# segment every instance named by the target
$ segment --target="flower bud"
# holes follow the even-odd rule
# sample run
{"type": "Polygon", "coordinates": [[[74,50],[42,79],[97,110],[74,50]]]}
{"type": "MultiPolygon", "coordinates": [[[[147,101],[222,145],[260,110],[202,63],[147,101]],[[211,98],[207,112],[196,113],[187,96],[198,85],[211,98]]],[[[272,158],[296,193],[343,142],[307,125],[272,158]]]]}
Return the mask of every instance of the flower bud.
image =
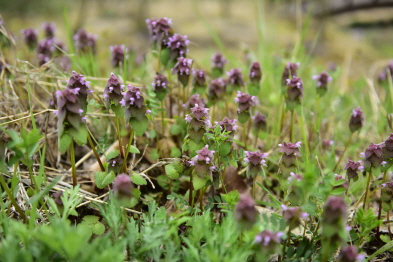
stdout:
{"type": "Polygon", "coordinates": [[[241,195],[239,200],[235,207],[235,211],[234,215],[236,222],[237,220],[242,228],[250,229],[255,223],[257,219],[258,215],[258,213],[255,207],[255,202],[250,195],[241,195]]]}
{"type": "Polygon", "coordinates": [[[124,198],[127,199],[131,198],[132,194],[131,191],[133,187],[130,177],[126,174],[119,174],[115,179],[113,183],[113,189],[114,195],[115,197],[120,199],[124,198]]]}
{"type": "Polygon", "coordinates": [[[251,64],[249,76],[250,82],[257,83],[259,83],[261,81],[262,77],[262,72],[260,64],[257,62],[255,62],[251,64]]]}
{"type": "Polygon", "coordinates": [[[21,31],[25,44],[29,47],[29,49],[33,50],[36,47],[38,43],[38,30],[32,29],[33,28],[30,28],[22,30],[21,31]]]}
{"type": "Polygon", "coordinates": [[[125,48],[125,45],[116,45],[114,46],[110,46],[110,50],[112,53],[111,63],[112,63],[113,68],[120,67],[120,65],[124,65],[124,59],[125,53],[129,52],[128,51],[128,48],[125,48]]]}
{"type": "Polygon", "coordinates": [[[352,133],[362,128],[364,124],[364,115],[360,107],[359,107],[355,109],[354,109],[351,116],[349,123],[349,126],[350,130],[352,133]]]}
{"type": "Polygon", "coordinates": [[[326,72],[323,72],[318,75],[314,75],[313,78],[313,79],[317,81],[317,93],[322,96],[323,95],[326,93],[327,89],[328,83],[332,81],[332,77],[326,72]]]}
{"type": "Polygon", "coordinates": [[[56,26],[54,22],[46,22],[48,23],[43,23],[42,26],[43,31],[44,29],[45,37],[49,39],[50,39],[54,38],[56,30],[56,26]]]}
{"type": "Polygon", "coordinates": [[[213,55],[211,60],[212,64],[212,73],[213,77],[218,77],[222,75],[224,71],[224,67],[227,62],[228,62],[227,59],[220,53],[218,52],[213,55]]]}

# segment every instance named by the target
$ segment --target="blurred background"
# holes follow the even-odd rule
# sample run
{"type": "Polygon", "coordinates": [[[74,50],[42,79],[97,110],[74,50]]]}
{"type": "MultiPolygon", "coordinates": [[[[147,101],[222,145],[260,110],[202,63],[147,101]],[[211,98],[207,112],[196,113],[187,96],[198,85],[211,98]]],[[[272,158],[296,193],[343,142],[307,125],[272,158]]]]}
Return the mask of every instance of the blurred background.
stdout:
{"type": "Polygon", "coordinates": [[[109,62],[109,45],[125,44],[133,52],[140,55],[149,50],[149,38],[145,19],[165,17],[172,18],[174,31],[187,36],[190,41],[190,56],[206,62],[214,52],[224,47],[232,54],[241,59],[247,54],[258,54],[258,57],[263,57],[262,50],[272,50],[272,55],[282,58],[290,59],[293,51],[300,39],[304,39],[303,43],[305,52],[313,55],[314,63],[323,69],[331,62],[350,68],[348,75],[359,77],[359,74],[373,74],[393,58],[393,1],[371,0],[302,1],[298,0],[272,1],[242,0],[164,0],[75,0],[65,1],[27,0],[0,0],[0,14],[6,27],[15,36],[17,44],[23,46],[20,30],[30,27],[40,30],[40,37],[44,36],[40,25],[44,22],[56,22],[57,37],[67,43],[65,23],[67,17],[73,34],[80,28],[98,36],[97,45],[97,58],[109,62]],[[271,47],[267,49],[258,46],[262,43],[271,47]]]}

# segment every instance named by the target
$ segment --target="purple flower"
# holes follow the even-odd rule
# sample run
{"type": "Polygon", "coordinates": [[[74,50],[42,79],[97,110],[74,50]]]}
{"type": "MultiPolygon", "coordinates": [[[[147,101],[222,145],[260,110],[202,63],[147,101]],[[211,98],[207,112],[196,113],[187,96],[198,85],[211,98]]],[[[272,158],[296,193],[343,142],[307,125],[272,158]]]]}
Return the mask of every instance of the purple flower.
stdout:
{"type": "Polygon", "coordinates": [[[281,239],[284,234],[281,232],[273,233],[272,231],[268,230],[264,230],[255,237],[255,243],[260,244],[262,249],[265,249],[269,252],[275,252],[280,246],[281,239]]]}
{"type": "Polygon", "coordinates": [[[216,122],[220,127],[220,129],[226,131],[226,132],[230,132],[232,133],[237,130],[238,126],[236,124],[237,119],[229,120],[226,116],[222,121],[216,122]]]}
{"type": "Polygon", "coordinates": [[[192,109],[191,107],[192,113],[192,115],[195,119],[200,120],[210,119],[209,114],[208,116],[209,109],[198,105],[199,104],[195,104],[195,105],[192,109]]]}
{"type": "Polygon", "coordinates": [[[326,139],[322,141],[322,148],[326,150],[331,148],[334,144],[334,141],[332,140],[328,140],[326,139]]]}
{"type": "Polygon", "coordinates": [[[290,177],[288,177],[289,182],[290,181],[295,180],[299,182],[303,180],[304,178],[302,175],[293,173],[294,172],[290,172],[290,177]]]}
{"type": "Polygon", "coordinates": [[[188,51],[187,47],[190,41],[188,40],[186,35],[181,35],[176,33],[172,36],[168,38],[167,46],[168,46],[170,54],[170,58],[171,60],[175,60],[180,57],[186,57],[186,55],[188,51]]]}
{"type": "Polygon", "coordinates": [[[30,28],[22,30],[21,29],[22,36],[26,45],[32,50],[33,49],[37,46],[38,42],[38,30],[30,28]]]}
{"type": "Polygon", "coordinates": [[[117,156],[106,160],[107,164],[108,163],[107,167],[107,171],[109,172],[113,171],[116,175],[119,172],[122,166],[123,162],[123,157],[122,159],[121,155],[117,155],[117,156]]]}
{"type": "Polygon", "coordinates": [[[249,163],[247,171],[247,177],[252,176],[250,177],[255,177],[257,174],[261,172],[262,168],[262,166],[267,166],[265,158],[267,157],[267,153],[260,153],[259,149],[258,151],[253,152],[245,151],[246,158],[245,156],[244,161],[247,163],[249,163]]]}
{"type": "Polygon", "coordinates": [[[214,155],[215,151],[211,150],[208,149],[208,145],[206,145],[200,150],[196,151],[197,155],[191,159],[194,164],[196,173],[200,176],[204,176],[211,173],[212,169],[211,167],[215,166],[214,165],[214,155]]]}
{"type": "Polygon", "coordinates": [[[123,198],[127,199],[131,198],[132,194],[131,191],[133,187],[130,177],[126,174],[119,174],[115,179],[113,183],[113,191],[116,198],[123,198]]]}
{"type": "Polygon", "coordinates": [[[358,247],[354,246],[347,246],[343,248],[342,248],[338,258],[338,262],[354,262],[358,260],[363,261],[363,257],[364,258],[362,255],[358,254],[358,247]]]}
{"type": "Polygon", "coordinates": [[[235,86],[240,87],[244,86],[243,76],[242,75],[241,70],[236,68],[237,69],[233,69],[228,72],[227,73],[227,74],[229,78],[229,82],[230,84],[235,86]]]}
{"type": "Polygon", "coordinates": [[[193,65],[193,61],[192,59],[188,59],[183,57],[179,57],[178,59],[177,57],[177,62],[173,68],[172,69],[172,74],[177,74],[178,76],[178,80],[184,85],[182,86],[187,86],[189,79],[191,71],[192,63],[193,65]]]}
{"type": "Polygon", "coordinates": [[[388,77],[388,74],[390,74],[390,77],[393,77],[393,61],[390,61],[386,67],[384,67],[384,69],[379,73],[378,77],[378,81],[381,82],[387,81],[388,77]]]}
{"type": "Polygon", "coordinates": [[[77,89],[79,90],[78,97],[79,100],[83,110],[86,112],[87,108],[87,96],[94,91],[90,89],[90,82],[85,80],[83,75],[79,74],[74,71],[72,71],[72,75],[68,81],[67,84],[67,88],[72,89],[77,89]]]}
{"type": "Polygon", "coordinates": [[[46,22],[42,24],[42,29],[44,30],[45,36],[46,38],[50,39],[54,38],[56,30],[56,26],[54,22],[46,22]]]}
{"type": "Polygon", "coordinates": [[[144,98],[142,93],[140,89],[137,87],[128,84],[127,88],[128,92],[123,92],[123,99],[119,102],[124,108],[125,106],[125,117],[126,121],[129,121],[131,117],[134,117],[141,121],[146,117],[146,111],[147,109],[144,103],[144,98]]]}
{"type": "Polygon", "coordinates": [[[267,124],[266,116],[258,112],[256,112],[255,116],[252,117],[254,127],[257,131],[262,130],[266,130],[267,124]]]}
{"type": "Polygon", "coordinates": [[[393,201],[392,203],[393,197],[393,182],[388,182],[383,184],[382,183],[381,198],[383,203],[382,204],[383,210],[387,212],[388,212],[392,209],[393,201]]]}
{"type": "Polygon", "coordinates": [[[287,85],[287,79],[292,78],[295,76],[297,76],[297,69],[298,69],[300,65],[299,61],[298,63],[292,63],[288,62],[285,67],[282,76],[282,85],[287,85]]]}
{"type": "Polygon", "coordinates": [[[351,160],[350,159],[345,167],[345,170],[347,170],[347,176],[349,180],[353,179],[356,181],[358,178],[358,174],[359,170],[361,173],[364,169],[362,165],[361,161],[356,162],[351,160]]]}
{"type": "Polygon", "coordinates": [[[152,84],[153,90],[156,94],[156,95],[159,100],[163,100],[165,97],[165,96],[169,91],[169,82],[167,78],[164,75],[157,73],[152,84]]]}
{"type": "Polygon", "coordinates": [[[257,83],[259,83],[262,78],[262,72],[260,64],[257,62],[255,62],[251,64],[249,76],[250,82],[257,83]]]}
{"type": "Polygon", "coordinates": [[[193,70],[193,77],[194,75],[193,83],[194,87],[198,88],[199,87],[205,87],[206,85],[206,75],[205,70],[201,69],[196,69],[198,70],[193,70]]]}
{"type": "Polygon", "coordinates": [[[119,67],[119,66],[124,64],[124,54],[128,52],[128,48],[125,48],[125,44],[121,45],[110,46],[110,50],[112,53],[111,63],[114,68],[119,67]]]}
{"type": "Polygon", "coordinates": [[[301,156],[299,148],[301,147],[301,142],[294,143],[290,143],[282,142],[284,143],[277,145],[280,147],[278,151],[284,153],[281,158],[281,162],[288,168],[292,166],[296,166],[296,161],[298,156],[301,156]]]}
{"type": "Polygon", "coordinates": [[[214,101],[222,99],[225,92],[227,83],[226,80],[225,80],[221,78],[218,78],[211,81],[208,88],[208,92],[209,100],[214,101]]]}
{"type": "Polygon", "coordinates": [[[391,133],[386,139],[384,142],[384,145],[382,149],[383,155],[384,160],[390,162],[393,157],[393,133],[391,133]]]}
{"type": "Polygon", "coordinates": [[[258,215],[258,212],[255,207],[256,204],[252,197],[244,194],[245,195],[241,195],[239,200],[235,207],[234,216],[235,220],[239,222],[241,226],[248,229],[252,227],[255,223],[257,219],[258,215]]]}
{"type": "Polygon", "coordinates": [[[290,110],[293,110],[294,106],[299,105],[303,96],[303,85],[302,80],[298,77],[295,76],[291,78],[293,79],[287,79],[287,92],[286,101],[288,106],[290,110]]]}
{"type": "Polygon", "coordinates": [[[91,51],[94,55],[96,51],[96,44],[97,36],[86,32],[84,29],[79,29],[75,35],[73,37],[75,46],[79,52],[85,53],[91,51]]]}
{"type": "Polygon", "coordinates": [[[300,219],[307,219],[309,215],[307,214],[309,213],[302,212],[300,208],[298,207],[288,207],[284,205],[282,205],[283,213],[283,217],[290,226],[292,228],[294,228],[300,225],[300,219]]]}
{"type": "Polygon", "coordinates": [[[359,107],[355,109],[354,109],[351,116],[349,123],[349,126],[350,130],[352,133],[362,128],[364,124],[364,115],[360,107],[359,107]]]}
{"type": "Polygon", "coordinates": [[[213,71],[213,75],[214,77],[218,77],[221,76],[224,71],[224,67],[227,62],[228,62],[224,56],[220,53],[218,52],[214,54],[211,59],[213,71]]]}
{"type": "Polygon", "coordinates": [[[183,104],[183,107],[187,109],[191,109],[192,107],[193,106],[198,105],[200,107],[206,107],[206,104],[204,99],[199,97],[201,96],[198,94],[193,94],[185,104],[183,104]]]}
{"type": "Polygon", "coordinates": [[[170,25],[172,24],[172,19],[169,19],[165,17],[164,18],[156,19],[146,19],[146,23],[150,34],[154,44],[159,44],[163,43],[165,44],[167,39],[171,34],[172,36],[172,29],[170,25]]]}
{"type": "Polygon", "coordinates": [[[59,136],[63,135],[64,128],[68,128],[72,127],[79,131],[80,125],[81,127],[82,119],[83,115],[80,114],[84,112],[81,107],[80,102],[78,98],[79,92],[79,88],[73,89],[67,88],[61,91],[57,91],[56,96],[57,94],[57,104],[58,108],[57,112],[59,136]]]}
{"type": "Polygon", "coordinates": [[[321,89],[326,89],[329,82],[331,82],[333,78],[326,72],[323,72],[318,75],[314,75],[313,78],[313,79],[317,81],[317,87],[321,89]]]}
{"type": "Polygon", "coordinates": [[[120,105],[119,104],[123,97],[122,93],[124,85],[122,85],[122,83],[112,72],[111,75],[106,84],[104,91],[104,98],[106,105],[107,108],[109,109],[112,102],[116,105],[120,105]]]}
{"type": "Polygon", "coordinates": [[[364,154],[364,168],[367,170],[372,167],[374,167],[376,168],[383,164],[384,161],[383,156],[382,150],[383,146],[383,143],[379,144],[377,144],[371,143],[369,147],[366,150],[364,154]]]}
{"type": "Polygon", "coordinates": [[[325,223],[329,225],[336,225],[341,222],[343,222],[346,218],[347,206],[343,198],[335,196],[330,196],[324,206],[324,212],[322,217],[323,219],[323,223],[325,223]]]}
{"type": "Polygon", "coordinates": [[[237,96],[234,100],[236,104],[237,103],[239,104],[238,109],[238,113],[242,113],[243,112],[248,111],[251,106],[256,106],[258,102],[256,97],[255,96],[251,96],[248,94],[240,92],[242,91],[237,91],[237,96]]]}
{"type": "Polygon", "coordinates": [[[53,40],[51,39],[47,39],[40,41],[37,47],[37,54],[40,66],[48,62],[52,57],[52,52],[54,49],[53,44],[53,40]]]}

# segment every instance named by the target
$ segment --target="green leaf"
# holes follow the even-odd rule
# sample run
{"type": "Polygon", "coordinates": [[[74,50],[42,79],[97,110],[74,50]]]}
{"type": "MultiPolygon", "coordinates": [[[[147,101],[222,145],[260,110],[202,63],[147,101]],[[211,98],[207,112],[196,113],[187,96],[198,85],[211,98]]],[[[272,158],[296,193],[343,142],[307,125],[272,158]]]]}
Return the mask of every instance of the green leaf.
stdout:
{"type": "Polygon", "coordinates": [[[391,241],[389,242],[380,248],[366,259],[369,261],[372,261],[372,259],[380,254],[381,254],[392,248],[393,248],[393,241],[391,241]]]}
{"type": "Polygon", "coordinates": [[[145,115],[145,117],[143,117],[142,121],[138,121],[136,118],[132,117],[130,118],[129,122],[132,127],[134,130],[136,135],[138,136],[142,136],[147,129],[149,125],[148,119],[145,115]]]}
{"type": "Polygon", "coordinates": [[[391,241],[391,240],[389,236],[390,235],[380,235],[380,239],[384,242],[387,243],[391,241]]]}
{"type": "Polygon", "coordinates": [[[258,83],[252,82],[254,83],[250,83],[248,86],[248,93],[252,96],[257,96],[260,90],[260,84],[258,83]]]}
{"type": "Polygon", "coordinates": [[[346,189],[344,187],[340,187],[335,189],[330,193],[333,195],[338,195],[342,194],[346,192],[346,189]]]}
{"type": "Polygon", "coordinates": [[[170,133],[173,135],[177,135],[179,134],[183,131],[183,127],[179,125],[175,124],[173,125],[171,125],[170,129],[170,133]]]}
{"type": "Polygon", "coordinates": [[[137,185],[147,185],[147,183],[146,179],[141,176],[140,174],[134,173],[131,176],[131,181],[137,185]]]}
{"type": "Polygon", "coordinates": [[[101,223],[99,222],[95,224],[92,228],[92,232],[97,235],[102,235],[105,231],[105,226],[101,223]]]}
{"type": "Polygon", "coordinates": [[[209,180],[206,178],[201,178],[200,176],[196,175],[194,175],[193,178],[193,184],[194,190],[198,190],[205,186],[207,181],[209,180]]]}
{"type": "Polygon", "coordinates": [[[165,166],[165,171],[167,175],[170,179],[177,179],[179,177],[179,173],[176,169],[174,165],[174,163],[172,163],[165,166]]]}
{"type": "Polygon", "coordinates": [[[131,192],[133,197],[131,199],[129,207],[134,207],[139,201],[139,200],[141,193],[139,189],[135,188],[133,188],[131,192]]]}
{"type": "Polygon", "coordinates": [[[151,129],[149,133],[149,137],[152,139],[154,139],[156,136],[156,131],[153,129],[151,129]]]}
{"type": "Polygon", "coordinates": [[[113,150],[111,151],[107,154],[106,159],[109,160],[114,158],[118,156],[119,155],[119,151],[117,150],[113,150]]]}
{"type": "Polygon", "coordinates": [[[172,149],[171,147],[171,151],[170,156],[174,158],[179,157],[181,157],[181,150],[179,148],[173,147],[172,149]]]}
{"type": "Polygon", "coordinates": [[[232,142],[228,141],[227,141],[223,143],[222,143],[219,148],[219,153],[222,157],[227,156],[230,152],[232,148],[232,142]]]}
{"type": "Polygon", "coordinates": [[[151,160],[155,161],[156,160],[159,158],[158,150],[157,149],[153,149],[150,154],[150,156],[151,160]]]}
{"type": "Polygon", "coordinates": [[[87,143],[87,140],[88,132],[87,128],[85,124],[82,124],[79,129],[79,130],[74,129],[76,128],[71,128],[69,129],[69,133],[74,139],[78,144],[79,145],[83,145],[87,143]]]}
{"type": "Polygon", "coordinates": [[[83,222],[89,225],[92,224],[98,223],[99,217],[97,216],[91,215],[87,215],[83,217],[83,222]]]}
{"type": "Polygon", "coordinates": [[[72,137],[69,135],[65,133],[63,133],[63,134],[60,138],[58,143],[59,145],[59,150],[63,155],[66,152],[70,145],[72,141],[72,137]]]}
{"type": "Polygon", "coordinates": [[[238,121],[243,124],[247,122],[248,121],[250,117],[250,113],[248,111],[244,111],[238,114],[238,121]]]}
{"type": "Polygon", "coordinates": [[[95,175],[94,175],[97,187],[101,189],[105,188],[107,186],[115,180],[115,176],[114,172],[112,172],[108,173],[99,171],[100,172],[96,172],[95,175]]]}
{"type": "Polygon", "coordinates": [[[132,145],[131,145],[129,149],[129,153],[133,153],[140,154],[140,152],[138,148],[132,145]]]}

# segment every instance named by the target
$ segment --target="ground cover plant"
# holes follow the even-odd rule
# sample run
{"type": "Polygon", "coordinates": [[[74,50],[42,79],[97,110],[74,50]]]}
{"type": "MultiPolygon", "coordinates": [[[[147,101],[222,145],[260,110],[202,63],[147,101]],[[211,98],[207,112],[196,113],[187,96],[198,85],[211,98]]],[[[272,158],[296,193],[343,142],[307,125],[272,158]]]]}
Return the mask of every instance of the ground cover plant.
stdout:
{"type": "MultiPolygon", "coordinates": [[[[275,47],[260,39],[261,51],[247,50],[243,60],[230,53],[213,30],[212,35],[220,48],[201,57],[193,57],[191,41],[184,33],[176,31],[176,22],[168,18],[147,18],[145,24],[150,33],[149,50],[138,65],[132,62],[136,55],[128,49],[126,43],[106,47],[110,52],[105,66],[98,65],[96,58],[100,37],[81,29],[73,32],[65,15],[66,39],[57,39],[56,24],[44,22],[40,33],[34,28],[23,28],[18,39],[7,29],[7,21],[0,20],[0,77],[2,92],[0,179],[2,200],[0,204],[0,261],[329,261],[370,261],[391,259],[393,236],[390,226],[393,192],[392,171],[393,159],[393,67],[391,63],[380,69],[380,73],[372,78],[360,76],[351,89],[341,85],[347,68],[339,64],[325,69],[314,65],[312,53],[304,46],[304,35],[308,28],[306,17],[296,45],[282,57],[273,56],[275,47]],[[24,48],[16,49],[16,41],[24,41],[24,48]],[[150,85],[142,84],[146,78],[150,85]]],[[[263,36],[263,25],[258,23],[259,33],[263,36]]]]}

